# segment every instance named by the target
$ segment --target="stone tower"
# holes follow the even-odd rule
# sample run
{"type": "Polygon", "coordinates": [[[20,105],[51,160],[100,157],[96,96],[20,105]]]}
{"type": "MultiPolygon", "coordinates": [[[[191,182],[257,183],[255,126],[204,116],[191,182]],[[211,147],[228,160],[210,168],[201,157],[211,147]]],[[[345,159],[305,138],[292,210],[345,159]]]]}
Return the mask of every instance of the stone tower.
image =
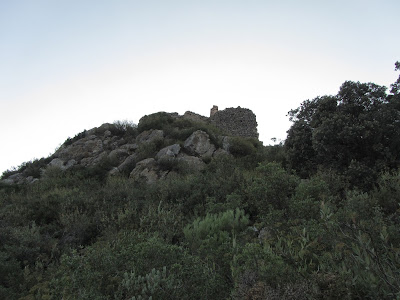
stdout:
{"type": "Polygon", "coordinates": [[[218,106],[214,105],[213,106],[210,111],[210,116],[211,118],[214,114],[215,115],[216,112],[218,112],[218,106]]]}
{"type": "Polygon", "coordinates": [[[210,122],[227,133],[232,136],[251,137],[258,138],[256,115],[249,109],[239,107],[235,108],[227,108],[224,110],[218,111],[218,109],[215,105],[211,110],[210,122]]]}

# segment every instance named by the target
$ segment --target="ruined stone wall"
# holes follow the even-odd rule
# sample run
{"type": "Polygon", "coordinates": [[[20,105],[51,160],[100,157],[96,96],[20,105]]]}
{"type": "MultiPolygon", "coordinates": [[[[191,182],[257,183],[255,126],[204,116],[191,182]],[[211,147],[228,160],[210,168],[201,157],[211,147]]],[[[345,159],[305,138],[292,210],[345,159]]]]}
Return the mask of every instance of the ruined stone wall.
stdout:
{"type": "Polygon", "coordinates": [[[209,119],[211,123],[225,131],[230,135],[234,136],[251,137],[258,138],[257,123],[255,114],[249,109],[238,107],[236,108],[228,108],[224,110],[218,111],[213,114],[209,119]]]}

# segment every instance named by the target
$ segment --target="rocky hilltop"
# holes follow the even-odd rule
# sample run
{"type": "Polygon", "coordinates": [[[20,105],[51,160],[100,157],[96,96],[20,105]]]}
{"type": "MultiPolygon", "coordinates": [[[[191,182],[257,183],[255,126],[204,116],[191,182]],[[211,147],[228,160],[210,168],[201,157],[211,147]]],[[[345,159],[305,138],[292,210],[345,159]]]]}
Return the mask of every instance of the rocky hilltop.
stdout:
{"type": "Polygon", "coordinates": [[[230,155],[237,150],[237,137],[248,139],[253,138],[253,142],[258,142],[257,124],[255,115],[249,110],[238,107],[219,111],[214,105],[209,118],[188,111],[183,115],[162,112],[142,117],[137,125],[119,122],[113,124],[107,123],[93,129],[81,132],[73,138],[68,138],[58,150],[51,156],[36,162],[38,172],[32,172],[35,162],[24,165],[18,170],[6,172],[3,176],[1,182],[5,184],[12,184],[33,183],[54,169],[65,171],[72,169],[101,167],[109,176],[128,176],[134,180],[144,180],[149,183],[171,176],[179,172],[195,172],[203,169],[207,163],[217,156],[222,155],[230,155]],[[236,145],[232,149],[232,142],[236,145]]]}

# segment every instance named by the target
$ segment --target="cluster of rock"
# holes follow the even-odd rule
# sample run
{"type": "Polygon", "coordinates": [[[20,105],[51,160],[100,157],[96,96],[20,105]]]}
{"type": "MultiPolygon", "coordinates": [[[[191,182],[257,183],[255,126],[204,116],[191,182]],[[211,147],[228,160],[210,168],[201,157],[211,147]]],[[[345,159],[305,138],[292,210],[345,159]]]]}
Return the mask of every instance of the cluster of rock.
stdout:
{"type": "Polygon", "coordinates": [[[39,180],[38,178],[34,178],[33,176],[27,176],[22,173],[17,173],[15,174],[14,174],[5,179],[1,180],[0,181],[1,183],[6,184],[16,184],[33,183],[39,180]]]}
{"type": "MultiPolygon", "coordinates": [[[[184,142],[183,147],[179,144],[173,144],[165,147],[158,151],[154,158],[148,158],[137,162],[133,169],[130,173],[129,177],[135,180],[143,179],[149,183],[151,183],[175,174],[175,171],[172,171],[164,166],[179,165],[189,171],[198,171],[203,169],[206,165],[204,161],[215,156],[223,154],[228,154],[227,150],[221,149],[217,149],[210,141],[208,134],[205,131],[197,130],[184,142]]],[[[109,173],[113,175],[119,174],[124,171],[120,168],[125,165],[126,161],[120,166],[116,167],[109,173]]],[[[126,159],[135,161],[135,154],[133,154],[126,159]]]]}
{"type": "MultiPolygon", "coordinates": [[[[201,170],[206,166],[204,161],[218,155],[228,154],[229,145],[226,141],[223,148],[217,149],[215,145],[211,143],[209,136],[206,132],[199,130],[192,133],[185,141],[182,146],[178,144],[169,145],[163,148],[153,157],[148,157],[141,160],[139,150],[144,145],[158,141],[163,141],[165,133],[161,130],[150,130],[144,131],[138,135],[134,141],[127,142],[123,137],[113,136],[110,130],[115,125],[106,123],[97,128],[87,131],[84,136],[71,144],[62,146],[52,155],[52,159],[43,172],[45,175],[48,168],[58,168],[62,170],[67,170],[75,166],[91,167],[105,160],[114,167],[109,171],[109,176],[114,176],[122,174],[127,174],[134,180],[144,180],[150,183],[168,176],[175,173],[164,166],[180,164],[183,168],[193,171],[201,170]]],[[[33,182],[38,179],[28,178],[21,173],[17,173],[3,180],[3,183],[25,183],[33,182]]]]}
{"type": "MultiPolygon", "coordinates": [[[[153,182],[174,174],[173,168],[168,167],[179,165],[183,168],[193,171],[202,170],[205,166],[205,162],[218,155],[229,154],[229,136],[220,137],[223,147],[219,148],[211,142],[208,134],[200,129],[194,132],[181,144],[172,144],[163,148],[153,157],[144,157],[141,151],[148,144],[158,142],[166,144],[165,133],[161,130],[147,130],[142,132],[134,139],[127,140],[123,137],[113,134],[116,129],[116,125],[107,123],[82,133],[78,137],[69,143],[65,143],[50,157],[51,161],[41,170],[44,175],[50,168],[57,168],[64,171],[76,166],[87,167],[95,166],[105,161],[113,167],[109,172],[109,176],[127,175],[134,180],[144,179],[148,182],[153,182]]],[[[183,116],[173,113],[168,115],[177,118],[183,118],[198,122],[212,123],[219,127],[232,136],[258,137],[255,115],[249,109],[235,108],[219,111],[215,105],[214,110],[210,118],[205,117],[191,112],[186,112],[183,116]]],[[[11,184],[31,183],[37,181],[38,179],[21,172],[12,175],[0,182],[11,184]]]]}

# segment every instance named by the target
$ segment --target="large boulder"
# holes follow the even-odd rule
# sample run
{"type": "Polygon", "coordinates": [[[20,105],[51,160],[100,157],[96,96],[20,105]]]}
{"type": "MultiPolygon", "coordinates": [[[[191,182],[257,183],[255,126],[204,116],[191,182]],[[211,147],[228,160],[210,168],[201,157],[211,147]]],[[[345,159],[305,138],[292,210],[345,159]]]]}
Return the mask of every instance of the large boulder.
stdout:
{"type": "Polygon", "coordinates": [[[119,172],[123,174],[128,174],[134,169],[136,162],[137,155],[133,154],[129,156],[125,158],[125,159],[118,167],[119,172]]]}
{"type": "Polygon", "coordinates": [[[102,161],[106,160],[108,156],[107,152],[101,152],[99,154],[82,158],[80,162],[80,165],[87,167],[90,167],[96,165],[102,161]]]}
{"type": "Polygon", "coordinates": [[[78,140],[70,145],[66,146],[65,145],[55,152],[54,157],[59,158],[65,161],[66,160],[74,159],[75,161],[80,162],[83,158],[94,157],[98,156],[104,151],[103,144],[102,140],[95,135],[91,135],[78,140]]]}
{"type": "Polygon", "coordinates": [[[130,178],[134,180],[139,180],[143,179],[148,183],[152,183],[156,182],[159,178],[163,178],[169,173],[166,171],[160,171],[159,167],[154,158],[149,158],[141,161],[136,164],[136,166],[130,174],[130,178]]]}
{"type": "Polygon", "coordinates": [[[216,148],[215,147],[210,141],[209,135],[205,132],[200,130],[196,130],[189,138],[188,137],[184,143],[184,148],[192,155],[203,157],[211,157],[216,148]]]}
{"type": "Polygon", "coordinates": [[[186,111],[182,117],[183,119],[187,119],[195,122],[199,122],[206,123],[208,120],[208,118],[203,116],[190,111],[186,111]]]}
{"type": "Polygon", "coordinates": [[[228,136],[224,136],[222,139],[222,149],[228,152],[229,152],[231,144],[231,140],[228,136]]]}
{"type": "Polygon", "coordinates": [[[218,149],[213,153],[213,157],[218,157],[230,155],[229,152],[228,152],[225,150],[220,148],[218,149]]]}
{"type": "Polygon", "coordinates": [[[66,170],[72,167],[77,163],[75,159],[71,159],[67,161],[59,158],[54,158],[48,165],[48,166],[53,167],[57,167],[61,169],[62,170],[66,170]]]}
{"type": "Polygon", "coordinates": [[[156,160],[160,160],[171,159],[176,158],[176,157],[179,153],[181,149],[180,145],[178,144],[174,144],[169,146],[168,146],[160,150],[155,156],[156,160]]]}
{"type": "Polygon", "coordinates": [[[202,159],[198,157],[186,155],[187,154],[180,154],[177,159],[179,164],[181,164],[183,168],[184,168],[189,171],[194,171],[194,172],[203,170],[204,169],[206,165],[202,159]]]}
{"type": "Polygon", "coordinates": [[[134,144],[126,144],[121,146],[120,149],[122,149],[127,150],[129,154],[133,154],[138,148],[138,146],[135,142],[134,144]]]}
{"type": "Polygon", "coordinates": [[[116,165],[120,165],[129,155],[128,151],[124,149],[113,149],[108,155],[108,157],[113,164],[116,165]]]}
{"type": "Polygon", "coordinates": [[[108,130],[110,133],[116,129],[116,127],[114,124],[108,123],[103,123],[101,126],[97,127],[95,127],[87,131],[88,136],[89,135],[98,134],[105,134],[108,130]]]}
{"type": "Polygon", "coordinates": [[[4,184],[20,184],[25,183],[25,176],[21,173],[18,173],[14,174],[5,179],[4,179],[0,181],[4,184]]]}
{"type": "Polygon", "coordinates": [[[122,145],[126,144],[126,142],[124,139],[117,136],[109,136],[103,139],[103,145],[106,149],[113,150],[118,148],[122,145]]]}
{"type": "Polygon", "coordinates": [[[164,138],[164,132],[161,130],[146,130],[148,131],[144,131],[137,136],[136,138],[136,142],[137,144],[144,143],[148,143],[164,138]]]}
{"type": "Polygon", "coordinates": [[[48,166],[53,167],[57,167],[61,169],[65,169],[64,168],[65,161],[59,158],[54,158],[48,165],[48,166]]]}

